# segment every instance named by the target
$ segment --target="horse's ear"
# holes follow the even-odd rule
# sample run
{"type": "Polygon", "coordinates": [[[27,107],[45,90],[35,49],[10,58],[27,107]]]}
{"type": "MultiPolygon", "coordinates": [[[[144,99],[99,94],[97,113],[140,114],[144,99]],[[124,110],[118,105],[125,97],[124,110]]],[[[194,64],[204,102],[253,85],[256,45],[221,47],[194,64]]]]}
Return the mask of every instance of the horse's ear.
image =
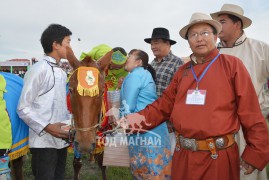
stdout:
{"type": "Polygon", "coordinates": [[[69,47],[67,47],[66,50],[66,57],[73,69],[77,69],[81,64],[81,63],[75,56],[73,50],[69,47]]]}
{"type": "Polygon", "coordinates": [[[91,66],[94,61],[90,56],[86,56],[81,62],[83,65],[84,66],[91,66]]]}
{"type": "Polygon", "coordinates": [[[111,61],[111,57],[113,53],[113,50],[112,50],[107,53],[101,58],[97,61],[97,63],[99,67],[101,70],[102,71],[103,71],[108,68],[109,65],[111,61]]]}

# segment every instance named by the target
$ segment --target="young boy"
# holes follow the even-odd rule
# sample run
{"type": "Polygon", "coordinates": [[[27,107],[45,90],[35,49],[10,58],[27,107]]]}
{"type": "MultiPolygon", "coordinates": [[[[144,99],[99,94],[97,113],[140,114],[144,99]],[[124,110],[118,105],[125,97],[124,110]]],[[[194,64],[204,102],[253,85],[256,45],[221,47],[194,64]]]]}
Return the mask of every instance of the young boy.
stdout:
{"type": "Polygon", "coordinates": [[[36,180],[60,180],[64,179],[67,151],[68,144],[61,138],[68,138],[68,132],[64,131],[60,126],[66,125],[60,122],[68,119],[68,114],[66,100],[66,73],[58,66],[59,62],[62,58],[66,58],[66,47],[70,47],[70,37],[73,33],[65,27],[58,24],[50,24],[41,35],[41,42],[45,55],[42,60],[33,65],[26,74],[24,80],[24,84],[17,111],[21,119],[30,127],[29,134],[29,145],[32,156],[32,170],[36,180]]]}

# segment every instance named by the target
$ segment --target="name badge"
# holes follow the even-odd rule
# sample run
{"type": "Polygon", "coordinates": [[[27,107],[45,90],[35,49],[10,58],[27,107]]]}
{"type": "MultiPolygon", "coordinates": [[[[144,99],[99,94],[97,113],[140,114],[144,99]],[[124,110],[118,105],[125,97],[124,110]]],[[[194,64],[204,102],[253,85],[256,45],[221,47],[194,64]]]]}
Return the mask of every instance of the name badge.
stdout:
{"type": "Polygon", "coordinates": [[[195,105],[203,105],[205,104],[206,90],[188,90],[187,93],[186,104],[195,105]]]}

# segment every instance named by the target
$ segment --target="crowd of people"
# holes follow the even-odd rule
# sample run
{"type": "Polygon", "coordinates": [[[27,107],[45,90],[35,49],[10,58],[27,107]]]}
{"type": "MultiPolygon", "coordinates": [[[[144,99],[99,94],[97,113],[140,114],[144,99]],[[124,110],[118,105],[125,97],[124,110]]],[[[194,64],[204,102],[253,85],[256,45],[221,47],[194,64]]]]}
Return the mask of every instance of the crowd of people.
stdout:
{"type": "MultiPolygon", "coordinates": [[[[130,169],[134,179],[237,179],[267,180],[266,167],[269,161],[269,149],[268,130],[269,100],[268,80],[269,76],[269,45],[264,42],[247,37],[244,29],[250,26],[252,22],[250,18],[246,17],[243,10],[240,6],[232,4],[224,4],[219,11],[211,14],[193,13],[189,21],[179,32],[180,36],[187,41],[192,52],[189,62],[184,63],[182,59],[174,55],[171,50],[171,46],[177,43],[170,38],[169,30],[162,27],[157,27],[153,29],[151,37],[143,40],[150,45],[154,58],[150,65],[148,53],[139,49],[133,49],[127,54],[123,48],[111,48],[106,45],[101,45],[94,48],[88,53],[82,53],[81,60],[88,56],[95,60],[99,59],[107,53],[113,51],[110,67],[106,73],[106,85],[105,94],[109,91],[120,91],[120,116],[115,120],[122,128],[137,133],[137,127],[132,126],[131,120],[139,122],[137,117],[143,116],[144,120],[138,123],[146,133],[140,134],[131,134],[128,138],[139,136],[146,138],[158,133],[161,138],[161,146],[157,148],[153,146],[128,145],[131,162],[130,169]],[[216,44],[219,37],[220,42],[216,44]]],[[[59,66],[60,59],[68,59],[67,49],[71,47],[70,43],[72,32],[67,28],[58,24],[50,24],[41,35],[41,43],[46,56],[31,67],[24,77],[24,85],[17,110],[19,117],[30,127],[29,138],[29,145],[32,156],[32,170],[36,180],[64,179],[67,151],[68,144],[62,139],[68,138],[68,132],[62,129],[63,121],[69,118],[66,100],[66,87],[67,73],[71,71],[67,63],[63,63],[59,66]]]]}
{"type": "MultiPolygon", "coordinates": [[[[239,6],[231,4],[224,4],[220,11],[211,14],[212,17],[203,13],[194,13],[190,19],[189,23],[180,30],[180,36],[187,40],[192,51],[189,62],[180,67],[174,75],[171,82],[158,99],[144,109],[121,118],[118,122],[124,129],[137,129],[131,125],[142,122],[137,117],[144,116],[143,129],[151,130],[167,120],[172,122],[177,140],[172,162],[172,179],[267,179],[265,167],[268,163],[269,159],[268,128],[265,120],[268,116],[268,101],[269,93],[265,85],[268,80],[269,73],[268,69],[269,61],[269,44],[256,40],[247,38],[243,30],[251,25],[251,20],[244,16],[243,9],[239,6]],[[217,38],[220,38],[220,43],[216,46],[217,38]]],[[[151,42],[152,47],[155,42],[151,42]]]]}
{"type": "MultiPolygon", "coordinates": [[[[12,73],[17,75],[23,78],[27,70],[28,69],[15,69],[12,73]]],[[[10,70],[8,69],[2,69],[2,72],[10,72],[10,70]]]]}

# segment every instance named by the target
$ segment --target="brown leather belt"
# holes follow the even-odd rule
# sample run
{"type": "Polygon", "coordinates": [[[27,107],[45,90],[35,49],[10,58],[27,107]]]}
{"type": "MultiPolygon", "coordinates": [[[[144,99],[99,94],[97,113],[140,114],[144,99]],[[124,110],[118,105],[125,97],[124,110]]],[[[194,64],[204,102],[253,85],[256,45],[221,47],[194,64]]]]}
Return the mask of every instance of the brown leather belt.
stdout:
{"type": "Polygon", "coordinates": [[[209,151],[211,152],[211,156],[214,160],[215,159],[218,157],[217,152],[219,150],[224,149],[229,147],[235,143],[234,134],[227,134],[227,135],[210,138],[203,140],[198,140],[194,139],[186,138],[181,135],[176,135],[177,141],[176,149],[177,151],[181,148],[187,149],[193,151],[209,151]]]}

